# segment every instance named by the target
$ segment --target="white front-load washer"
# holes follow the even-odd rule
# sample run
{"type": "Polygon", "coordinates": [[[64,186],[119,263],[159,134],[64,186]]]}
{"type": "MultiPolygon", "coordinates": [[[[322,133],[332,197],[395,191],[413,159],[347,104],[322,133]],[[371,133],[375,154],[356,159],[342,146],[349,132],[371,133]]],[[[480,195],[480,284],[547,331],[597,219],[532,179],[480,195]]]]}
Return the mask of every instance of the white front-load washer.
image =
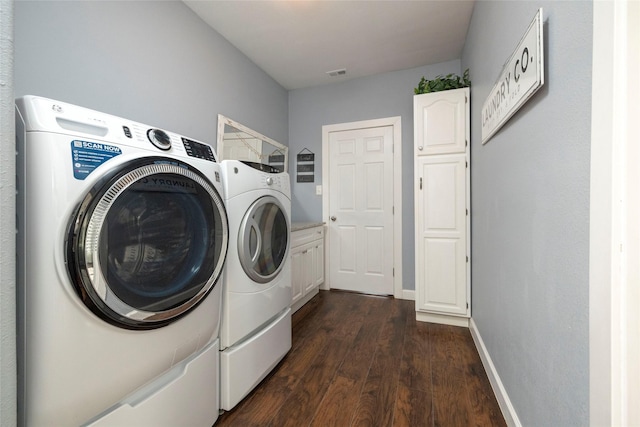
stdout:
{"type": "Polygon", "coordinates": [[[220,165],[211,146],[164,130],[46,98],[29,96],[16,100],[16,125],[18,160],[18,402],[20,426],[124,425],[137,426],[211,426],[219,415],[219,333],[223,269],[228,248],[228,223],[222,192],[220,165]]]}
{"type": "Polygon", "coordinates": [[[258,163],[224,159],[221,163],[225,191],[224,195],[229,219],[229,254],[224,274],[225,280],[220,338],[221,344],[221,409],[230,410],[246,396],[278,363],[291,348],[291,271],[289,255],[291,198],[289,174],[272,167],[258,163]]]}

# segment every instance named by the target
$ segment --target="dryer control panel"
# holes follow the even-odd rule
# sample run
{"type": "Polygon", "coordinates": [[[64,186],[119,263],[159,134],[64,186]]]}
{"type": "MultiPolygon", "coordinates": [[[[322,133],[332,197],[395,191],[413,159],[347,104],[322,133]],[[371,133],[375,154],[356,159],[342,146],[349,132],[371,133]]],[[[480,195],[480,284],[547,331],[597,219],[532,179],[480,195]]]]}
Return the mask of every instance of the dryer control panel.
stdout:
{"type": "Polygon", "coordinates": [[[263,175],[260,180],[260,186],[263,188],[267,188],[272,190],[276,190],[288,194],[289,192],[289,187],[290,183],[288,174],[282,173],[277,174],[263,175]]]}
{"type": "Polygon", "coordinates": [[[253,168],[262,172],[275,174],[280,173],[283,171],[273,166],[261,163],[241,160],[242,163],[253,168]]]}

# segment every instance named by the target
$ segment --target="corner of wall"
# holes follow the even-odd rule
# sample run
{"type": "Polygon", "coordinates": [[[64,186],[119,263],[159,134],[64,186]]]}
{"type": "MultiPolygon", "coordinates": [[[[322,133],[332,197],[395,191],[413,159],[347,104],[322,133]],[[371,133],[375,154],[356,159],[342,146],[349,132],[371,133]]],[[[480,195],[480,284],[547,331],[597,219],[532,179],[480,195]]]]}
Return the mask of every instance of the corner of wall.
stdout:
{"type": "Polygon", "coordinates": [[[518,427],[522,426],[515,409],[502,382],[489,353],[485,345],[473,318],[471,318],[469,328],[473,339],[485,370],[486,371],[500,408],[508,426],[518,427]]]}
{"type": "Polygon", "coordinates": [[[16,320],[15,287],[16,283],[15,256],[15,148],[13,66],[14,50],[13,39],[13,0],[0,0],[0,64],[0,134],[3,138],[0,142],[0,290],[0,384],[0,425],[17,425],[16,379],[16,320]]]}

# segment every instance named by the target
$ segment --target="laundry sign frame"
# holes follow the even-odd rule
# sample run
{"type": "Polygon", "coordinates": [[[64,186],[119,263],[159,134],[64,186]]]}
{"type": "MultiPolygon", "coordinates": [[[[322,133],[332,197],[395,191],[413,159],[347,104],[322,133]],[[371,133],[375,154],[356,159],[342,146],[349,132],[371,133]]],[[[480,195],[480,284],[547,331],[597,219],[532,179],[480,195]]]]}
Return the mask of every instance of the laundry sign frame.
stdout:
{"type": "Polygon", "coordinates": [[[482,145],[486,144],[489,140],[544,84],[544,68],[543,9],[539,8],[533,20],[518,44],[514,52],[506,62],[499,77],[482,107],[482,145]]]}
{"type": "Polygon", "coordinates": [[[285,167],[286,155],[281,149],[277,149],[271,153],[268,157],[268,164],[276,168],[281,172],[285,172],[285,167]]]}
{"type": "Polygon", "coordinates": [[[315,154],[307,148],[303,148],[296,156],[297,162],[296,172],[297,172],[296,182],[301,183],[313,183],[315,180],[315,154]]]}

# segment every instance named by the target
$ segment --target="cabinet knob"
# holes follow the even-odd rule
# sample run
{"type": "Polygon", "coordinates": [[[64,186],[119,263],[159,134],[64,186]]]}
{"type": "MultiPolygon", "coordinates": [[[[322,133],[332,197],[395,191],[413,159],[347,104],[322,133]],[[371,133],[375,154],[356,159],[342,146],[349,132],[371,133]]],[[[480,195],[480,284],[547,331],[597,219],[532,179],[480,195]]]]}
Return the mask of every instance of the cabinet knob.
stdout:
{"type": "Polygon", "coordinates": [[[423,146],[419,146],[418,149],[420,151],[424,150],[423,149],[423,146]]]}
{"type": "Polygon", "coordinates": [[[331,216],[330,219],[330,220],[335,222],[337,218],[335,216],[331,216]]]}

